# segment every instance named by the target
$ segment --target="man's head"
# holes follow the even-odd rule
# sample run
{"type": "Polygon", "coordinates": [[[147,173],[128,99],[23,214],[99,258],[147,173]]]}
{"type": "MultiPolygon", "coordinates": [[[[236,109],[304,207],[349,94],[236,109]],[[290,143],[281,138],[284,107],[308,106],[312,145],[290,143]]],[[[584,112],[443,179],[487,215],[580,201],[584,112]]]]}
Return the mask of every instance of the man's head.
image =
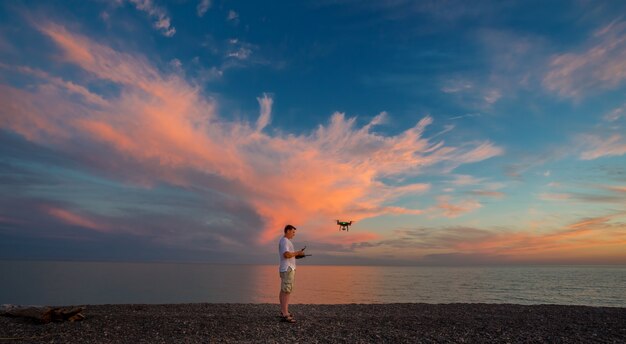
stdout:
{"type": "Polygon", "coordinates": [[[293,226],[289,224],[285,226],[284,231],[284,236],[290,239],[294,237],[296,232],[296,227],[293,226]]]}

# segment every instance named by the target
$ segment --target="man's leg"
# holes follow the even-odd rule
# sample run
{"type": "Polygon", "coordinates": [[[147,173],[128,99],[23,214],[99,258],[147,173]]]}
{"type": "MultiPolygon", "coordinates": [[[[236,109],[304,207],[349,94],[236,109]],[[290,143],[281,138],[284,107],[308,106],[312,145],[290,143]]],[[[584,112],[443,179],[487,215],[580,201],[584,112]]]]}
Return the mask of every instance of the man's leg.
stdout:
{"type": "Polygon", "coordinates": [[[281,272],[281,291],[279,297],[281,305],[281,313],[284,317],[290,314],[288,309],[290,296],[292,290],[295,277],[295,270],[290,269],[286,272],[281,272]]]}
{"type": "Polygon", "coordinates": [[[290,293],[285,292],[281,290],[280,292],[280,296],[279,296],[281,308],[281,312],[283,316],[287,316],[289,313],[288,309],[290,293]]]}

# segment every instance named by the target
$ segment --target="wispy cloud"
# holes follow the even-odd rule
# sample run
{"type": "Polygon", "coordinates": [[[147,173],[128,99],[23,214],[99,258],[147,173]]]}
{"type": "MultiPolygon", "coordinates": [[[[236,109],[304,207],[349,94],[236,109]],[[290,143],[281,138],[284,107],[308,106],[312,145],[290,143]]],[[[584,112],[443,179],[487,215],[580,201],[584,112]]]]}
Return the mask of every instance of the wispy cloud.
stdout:
{"type": "Polygon", "coordinates": [[[208,59],[204,58],[202,59],[197,56],[192,59],[192,66],[197,70],[198,79],[210,81],[221,78],[228,70],[246,68],[256,66],[261,66],[280,69],[284,63],[268,57],[259,45],[253,44],[242,40],[238,38],[232,38],[221,40],[214,39],[211,35],[207,35],[201,45],[204,48],[217,57],[221,58],[221,63],[209,66],[204,65],[208,59]]]}
{"type": "Polygon", "coordinates": [[[573,198],[571,194],[567,193],[541,193],[538,197],[539,199],[547,201],[567,201],[572,199],[573,198]]]}
{"type": "Polygon", "coordinates": [[[253,64],[266,64],[267,62],[258,57],[254,57],[254,54],[259,51],[259,47],[253,44],[241,41],[238,39],[229,39],[227,44],[226,49],[225,55],[226,61],[223,67],[224,68],[238,67],[253,64]]]}
{"type": "MultiPolygon", "coordinates": [[[[443,81],[440,90],[444,93],[449,94],[457,98],[463,102],[468,102],[480,108],[484,107],[488,107],[496,103],[502,96],[502,92],[498,89],[491,87],[480,87],[475,85],[476,83],[481,84],[485,82],[481,81],[471,81],[467,79],[452,78],[443,81]]],[[[476,114],[467,114],[462,116],[456,116],[450,119],[458,119],[466,117],[477,117],[476,114]]]]}
{"type": "Polygon", "coordinates": [[[153,25],[156,29],[160,30],[163,35],[167,37],[172,37],[176,33],[176,29],[171,25],[171,20],[164,9],[154,4],[153,0],[129,0],[137,9],[146,13],[153,19],[155,20],[153,25]]]}
{"type": "Polygon", "coordinates": [[[620,156],[626,154],[626,138],[619,134],[614,134],[608,137],[603,137],[599,135],[581,135],[579,143],[585,146],[579,157],[584,160],[591,160],[607,156],[620,156]]]}
{"type": "Polygon", "coordinates": [[[621,106],[610,111],[601,117],[601,121],[586,133],[580,134],[575,137],[576,144],[572,146],[578,150],[580,159],[585,160],[592,160],[604,157],[619,156],[626,154],[626,137],[622,136],[626,128],[626,118],[623,113],[625,106],[621,106]]]}
{"type": "Polygon", "coordinates": [[[458,226],[438,228],[422,228],[399,230],[395,234],[397,238],[370,243],[372,247],[382,250],[389,248],[395,250],[409,247],[413,248],[416,255],[411,259],[429,263],[460,263],[469,258],[471,262],[489,263],[506,262],[561,262],[588,261],[610,263],[621,261],[626,258],[622,249],[626,243],[626,225],[623,221],[625,213],[615,213],[608,215],[581,219],[551,230],[545,229],[540,232],[521,230],[484,229],[464,226],[458,226]]]}
{"type": "Polygon", "coordinates": [[[273,100],[268,94],[264,94],[263,97],[258,97],[257,100],[259,103],[261,111],[259,117],[257,121],[256,126],[257,131],[261,131],[270,123],[271,119],[271,115],[273,100]]]}
{"type": "Polygon", "coordinates": [[[491,142],[481,142],[479,143],[472,144],[473,148],[467,152],[463,152],[461,156],[458,156],[458,159],[455,159],[455,168],[461,164],[471,163],[480,161],[501,155],[504,153],[504,149],[500,147],[495,145],[491,142]]]}
{"type": "Polygon", "coordinates": [[[502,192],[486,190],[472,190],[467,192],[468,194],[476,196],[490,197],[497,198],[502,198],[506,195],[502,192]]]}
{"type": "Polygon", "coordinates": [[[487,69],[478,74],[474,72],[452,77],[444,82],[443,91],[449,93],[456,98],[466,107],[488,112],[505,97],[509,99],[517,97],[521,90],[530,90],[538,80],[538,76],[543,68],[546,43],[542,37],[517,31],[499,30],[487,28],[482,28],[468,34],[483,53],[474,57],[468,56],[469,59],[479,57],[487,69]]]}
{"type": "Polygon", "coordinates": [[[236,11],[232,10],[229,10],[227,17],[227,20],[232,22],[236,24],[237,24],[239,20],[239,15],[236,11]]]}
{"type": "Polygon", "coordinates": [[[626,104],[622,105],[622,106],[612,110],[603,117],[604,120],[610,123],[615,122],[623,118],[626,118],[626,104]]]}
{"type": "Polygon", "coordinates": [[[82,215],[77,214],[65,209],[51,207],[46,209],[49,214],[58,219],[68,224],[81,227],[99,231],[107,230],[105,226],[82,215]]]}
{"type": "Polygon", "coordinates": [[[457,186],[477,185],[483,182],[485,180],[482,178],[478,178],[468,175],[452,175],[453,179],[450,183],[457,186]]]}
{"type": "Polygon", "coordinates": [[[472,199],[467,199],[454,203],[452,202],[452,198],[449,196],[438,196],[437,199],[437,203],[433,210],[433,213],[441,212],[445,216],[451,218],[455,218],[478,209],[483,206],[476,200],[472,199]]]}
{"type": "Polygon", "coordinates": [[[468,195],[484,197],[502,198],[506,195],[502,192],[496,190],[503,189],[504,184],[496,182],[491,182],[484,178],[478,178],[468,175],[456,175],[450,175],[454,178],[446,183],[450,184],[454,187],[443,188],[445,192],[453,192],[458,190],[456,189],[467,190],[462,192],[468,195]]]}
{"type": "Polygon", "coordinates": [[[232,57],[241,60],[245,60],[249,58],[251,54],[251,49],[241,46],[243,47],[238,47],[238,48],[227,53],[227,57],[232,57]]]}
{"type": "MultiPolygon", "coordinates": [[[[532,170],[563,158],[570,154],[571,146],[566,147],[556,148],[546,148],[541,154],[528,154],[520,156],[516,158],[517,162],[513,164],[506,165],[504,168],[506,175],[516,180],[522,180],[525,174],[532,170]]],[[[545,171],[539,173],[545,176],[545,171]]]]}
{"type": "Polygon", "coordinates": [[[210,8],[211,6],[211,0],[201,0],[199,4],[198,4],[196,8],[198,17],[203,17],[210,8]]]}
{"type": "Polygon", "coordinates": [[[582,47],[580,52],[572,52],[560,54],[553,57],[550,62],[550,69],[543,80],[543,84],[548,90],[556,92],[565,97],[578,98],[585,96],[587,92],[592,92],[597,89],[612,89],[621,84],[626,77],[626,21],[615,21],[596,31],[582,47]]]}
{"type": "Polygon", "coordinates": [[[467,118],[481,117],[482,115],[479,113],[467,113],[467,114],[450,117],[449,120],[457,120],[467,118]]]}
{"type": "MultiPolygon", "coordinates": [[[[270,123],[273,98],[266,94],[258,98],[261,113],[255,125],[242,121],[226,120],[217,114],[215,100],[204,98],[198,88],[177,74],[163,74],[144,57],[117,51],[56,24],[42,23],[38,29],[61,49],[60,60],[80,68],[85,79],[65,81],[49,74],[25,68],[23,72],[37,75],[40,79],[37,87],[25,89],[4,85],[0,93],[0,102],[11,105],[0,109],[0,127],[19,133],[31,141],[59,151],[70,152],[83,164],[107,177],[140,184],[149,188],[161,183],[192,189],[210,199],[210,192],[219,192],[248,205],[263,221],[262,228],[248,228],[260,242],[267,242],[279,234],[284,223],[306,224],[310,237],[322,241],[335,234],[335,228],[327,224],[329,219],[335,219],[349,214],[353,221],[384,214],[419,214],[424,211],[392,205],[395,199],[408,193],[421,193],[428,189],[428,185],[420,184],[387,185],[382,180],[420,175],[425,167],[438,168],[445,173],[461,165],[481,161],[502,154],[503,150],[490,141],[469,142],[457,147],[424,137],[425,129],[433,123],[433,118],[426,116],[415,125],[394,136],[386,136],[373,132],[374,127],[383,124],[384,112],[360,128],[355,119],[338,112],[312,132],[298,135],[274,131],[270,134],[262,130],[270,123]],[[114,84],[121,90],[117,95],[105,95],[89,89],[88,82],[94,79],[114,84]]],[[[455,216],[480,207],[476,201],[465,201],[455,204],[448,199],[439,199],[439,207],[446,216],[455,216]]],[[[218,231],[216,224],[207,223],[206,227],[193,227],[196,232],[183,235],[192,243],[195,235],[215,233],[226,243],[242,234],[226,230],[218,231]]],[[[93,227],[87,219],[57,212],[58,217],[93,227]]],[[[364,232],[364,237],[375,238],[376,234],[364,232]]]]}
{"type": "Polygon", "coordinates": [[[500,91],[495,89],[492,89],[487,91],[484,97],[485,102],[489,104],[493,104],[497,102],[502,96],[502,95],[500,91]]]}
{"type": "Polygon", "coordinates": [[[474,85],[469,81],[468,80],[450,79],[452,80],[446,80],[441,88],[441,91],[445,93],[456,93],[464,91],[473,89],[474,85]]]}
{"type": "Polygon", "coordinates": [[[585,204],[596,203],[612,203],[620,205],[626,203],[625,187],[608,185],[597,185],[590,189],[585,191],[573,192],[549,193],[543,193],[539,195],[539,199],[549,201],[585,202],[585,204]]]}
{"type": "MultiPolygon", "coordinates": [[[[59,77],[53,76],[43,71],[24,66],[18,66],[14,69],[24,74],[33,76],[49,82],[48,87],[63,90],[69,94],[75,94],[80,96],[88,102],[97,105],[105,105],[106,101],[99,95],[91,92],[84,86],[76,84],[71,81],[67,81],[59,77]]],[[[11,67],[0,63],[0,68],[8,69],[11,67]]]]}

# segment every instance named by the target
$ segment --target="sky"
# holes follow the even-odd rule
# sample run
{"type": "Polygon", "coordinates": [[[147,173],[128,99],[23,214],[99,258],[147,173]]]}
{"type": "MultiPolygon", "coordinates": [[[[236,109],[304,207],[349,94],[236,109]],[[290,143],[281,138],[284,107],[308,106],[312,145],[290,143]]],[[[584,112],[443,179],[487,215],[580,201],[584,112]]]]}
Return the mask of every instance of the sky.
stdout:
{"type": "Polygon", "coordinates": [[[0,1],[0,260],[154,261],[265,264],[277,263],[277,243],[286,224],[297,226],[296,247],[307,246],[308,264],[412,265],[465,264],[626,264],[626,1],[396,1],[87,0],[44,1],[0,1]],[[339,230],[336,220],[355,221],[348,232],[339,230]]]}

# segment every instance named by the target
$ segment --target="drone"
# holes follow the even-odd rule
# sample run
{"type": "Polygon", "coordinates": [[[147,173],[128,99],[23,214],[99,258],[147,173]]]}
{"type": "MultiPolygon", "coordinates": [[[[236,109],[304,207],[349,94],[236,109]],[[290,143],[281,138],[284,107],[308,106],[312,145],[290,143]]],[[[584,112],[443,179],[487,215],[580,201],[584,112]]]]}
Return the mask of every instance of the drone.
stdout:
{"type": "Polygon", "coordinates": [[[354,222],[352,221],[344,221],[336,220],[337,224],[338,225],[339,225],[340,230],[344,230],[349,231],[349,226],[354,222]]]}

